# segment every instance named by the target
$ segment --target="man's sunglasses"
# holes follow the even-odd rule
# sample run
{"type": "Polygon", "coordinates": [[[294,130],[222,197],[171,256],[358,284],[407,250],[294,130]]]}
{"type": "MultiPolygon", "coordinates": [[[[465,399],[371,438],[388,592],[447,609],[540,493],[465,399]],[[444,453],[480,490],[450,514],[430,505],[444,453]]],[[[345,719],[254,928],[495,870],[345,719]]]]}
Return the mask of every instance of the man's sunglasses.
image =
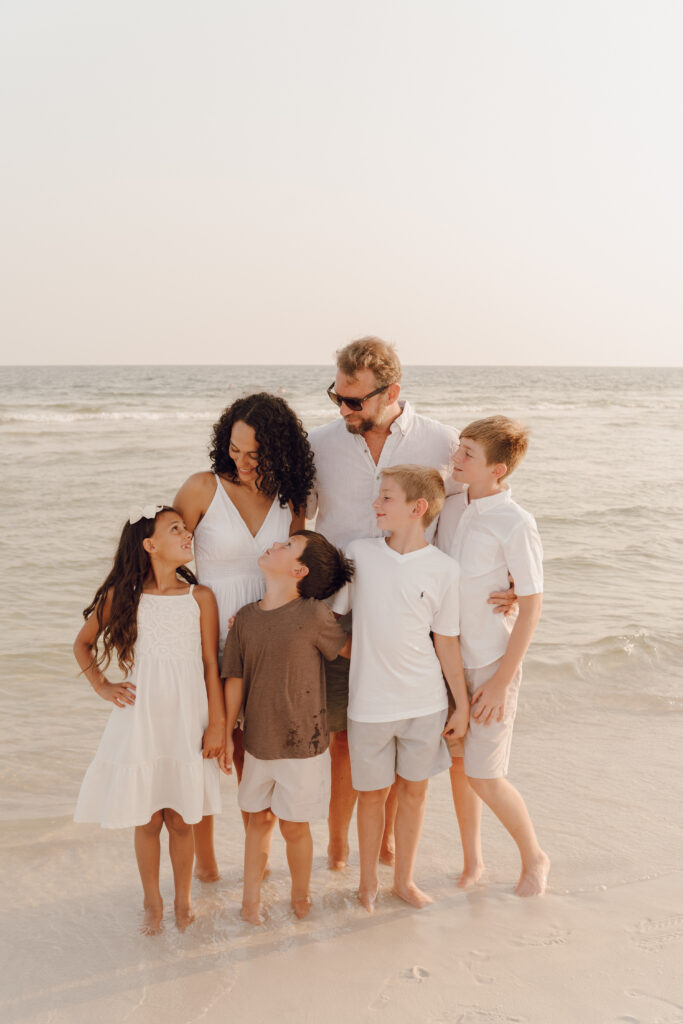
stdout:
{"type": "Polygon", "coordinates": [[[336,406],[341,407],[343,402],[351,411],[361,411],[364,403],[372,397],[385,391],[391,385],[385,385],[380,387],[361,398],[343,396],[334,391],[334,382],[327,388],[327,393],[330,399],[336,406]]]}

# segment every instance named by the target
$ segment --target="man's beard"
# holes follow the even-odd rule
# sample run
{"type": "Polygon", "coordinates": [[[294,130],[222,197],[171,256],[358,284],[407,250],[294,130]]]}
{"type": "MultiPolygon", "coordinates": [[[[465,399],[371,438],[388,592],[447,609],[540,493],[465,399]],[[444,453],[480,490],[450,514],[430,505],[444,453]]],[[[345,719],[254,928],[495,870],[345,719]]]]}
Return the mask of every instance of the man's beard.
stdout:
{"type": "Polygon", "coordinates": [[[352,424],[345,420],[345,425],[348,432],[354,434],[363,435],[375,427],[376,425],[375,421],[371,419],[364,419],[357,423],[352,424]]]}

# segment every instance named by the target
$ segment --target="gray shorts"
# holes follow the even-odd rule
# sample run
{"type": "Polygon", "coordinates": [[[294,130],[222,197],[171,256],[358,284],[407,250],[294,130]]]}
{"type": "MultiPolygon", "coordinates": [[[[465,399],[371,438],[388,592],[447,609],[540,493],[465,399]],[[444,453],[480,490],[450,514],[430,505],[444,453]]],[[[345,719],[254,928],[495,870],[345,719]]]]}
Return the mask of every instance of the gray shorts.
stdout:
{"type": "MultiPolygon", "coordinates": [[[[521,679],[521,668],[513,678],[507,693],[505,711],[503,721],[484,724],[471,717],[466,735],[463,739],[449,740],[448,746],[452,757],[464,757],[465,772],[469,777],[479,779],[489,779],[505,777],[508,771],[514,722],[521,679]]],[[[492,677],[500,664],[499,659],[489,665],[473,669],[465,669],[465,679],[470,697],[476,689],[492,677]]]]}
{"type": "Polygon", "coordinates": [[[451,759],[446,742],[442,735],[448,713],[444,710],[424,716],[387,722],[369,723],[348,720],[348,736],[353,788],[364,792],[382,789],[392,785],[397,774],[408,781],[423,781],[447,769],[450,765],[451,759]]]}
{"type": "Polygon", "coordinates": [[[238,792],[238,802],[241,810],[248,812],[259,812],[270,808],[277,817],[291,822],[308,822],[328,817],[330,794],[330,755],[329,750],[310,758],[265,760],[256,758],[245,751],[244,769],[238,792]]]}

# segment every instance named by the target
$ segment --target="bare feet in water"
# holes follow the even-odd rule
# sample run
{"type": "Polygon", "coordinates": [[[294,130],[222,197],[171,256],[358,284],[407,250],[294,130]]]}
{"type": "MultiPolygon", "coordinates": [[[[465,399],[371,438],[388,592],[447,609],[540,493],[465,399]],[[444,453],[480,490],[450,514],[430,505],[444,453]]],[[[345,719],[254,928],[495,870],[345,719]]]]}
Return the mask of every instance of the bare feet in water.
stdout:
{"type": "Polygon", "coordinates": [[[194,870],[194,877],[199,881],[206,884],[218,882],[221,878],[216,860],[211,864],[202,864],[196,863],[194,870]]]}
{"type": "Polygon", "coordinates": [[[369,914],[374,912],[378,896],[378,889],[376,888],[372,891],[359,890],[357,896],[361,905],[369,914]]]}
{"type": "Polygon", "coordinates": [[[535,863],[526,866],[523,870],[518,883],[514,891],[517,896],[524,897],[543,895],[546,891],[550,866],[550,860],[542,850],[539,857],[535,863]]]}
{"type": "Polygon", "coordinates": [[[180,904],[176,903],[174,905],[176,924],[177,927],[180,932],[184,932],[187,928],[195,919],[195,915],[191,904],[180,904]]]}
{"type": "Polygon", "coordinates": [[[297,918],[301,920],[307,917],[310,912],[312,904],[312,898],[308,895],[296,898],[292,894],[291,903],[292,907],[297,918]]]}
{"type": "Polygon", "coordinates": [[[330,843],[327,850],[328,862],[328,870],[343,870],[347,865],[349,853],[349,846],[339,847],[330,843]]]}
{"type": "Polygon", "coordinates": [[[464,867],[456,883],[457,887],[465,890],[473,887],[480,879],[484,871],[484,865],[480,864],[472,868],[464,867]]]}
{"type": "Polygon", "coordinates": [[[153,904],[144,907],[144,911],[143,922],[139,930],[142,935],[150,936],[159,934],[163,929],[163,925],[162,921],[163,915],[163,903],[153,904]]]}
{"type": "Polygon", "coordinates": [[[384,865],[393,867],[395,862],[395,849],[393,836],[388,839],[383,839],[379,855],[379,861],[384,865]]]}
{"type": "Polygon", "coordinates": [[[433,902],[432,898],[422,891],[413,883],[404,886],[400,886],[395,882],[392,891],[394,894],[415,908],[421,909],[433,902]]]}
{"type": "Polygon", "coordinates": [[[241,918],[246,922],[251,924],[260,926],[264,924],[264,920],[260,910],[260,903],[245,903],[243,902],[240,913],[241,918]]]}

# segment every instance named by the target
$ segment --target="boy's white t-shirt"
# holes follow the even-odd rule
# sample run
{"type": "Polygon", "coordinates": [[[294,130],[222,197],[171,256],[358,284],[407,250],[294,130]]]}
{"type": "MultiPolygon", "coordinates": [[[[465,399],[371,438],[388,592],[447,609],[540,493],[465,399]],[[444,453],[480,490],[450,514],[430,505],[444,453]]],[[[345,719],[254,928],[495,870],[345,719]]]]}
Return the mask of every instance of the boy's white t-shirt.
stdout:
{"type": "Polygon", "coordinates": [[[464,667],[470,669],[484,667],[499,659],[506,651],[512,626],[503,614],[495,614],[487,601],[492,592],[505,590],[509,587],[508,572],[513,576],[516,595],[522,597],[543,592],[542,545],[534,517],[511,499],[511,490],[507,486],[502,492],[467,503],[465,493],[448,499],[441,514],[436,542],[440,549],[455,559],[459,567],[461,615],[461,650],[464,667]]]}
{"type": "Polygon", "coordinates": [[[459,632],[459,595],[457,568],[449,557],[431,545],[402,555],[390,548],[384,537],[353,541],[345,551],[355,564],[355,574],[352,582],[335,596],[331,605],[333,611],[343,615],[353,606],[353,632],[350,671],[348,717],[357,722],[385,722],[425,716],[447,709],[446,687],[429,631],[447,636],[457,636],[459,632]]]}

